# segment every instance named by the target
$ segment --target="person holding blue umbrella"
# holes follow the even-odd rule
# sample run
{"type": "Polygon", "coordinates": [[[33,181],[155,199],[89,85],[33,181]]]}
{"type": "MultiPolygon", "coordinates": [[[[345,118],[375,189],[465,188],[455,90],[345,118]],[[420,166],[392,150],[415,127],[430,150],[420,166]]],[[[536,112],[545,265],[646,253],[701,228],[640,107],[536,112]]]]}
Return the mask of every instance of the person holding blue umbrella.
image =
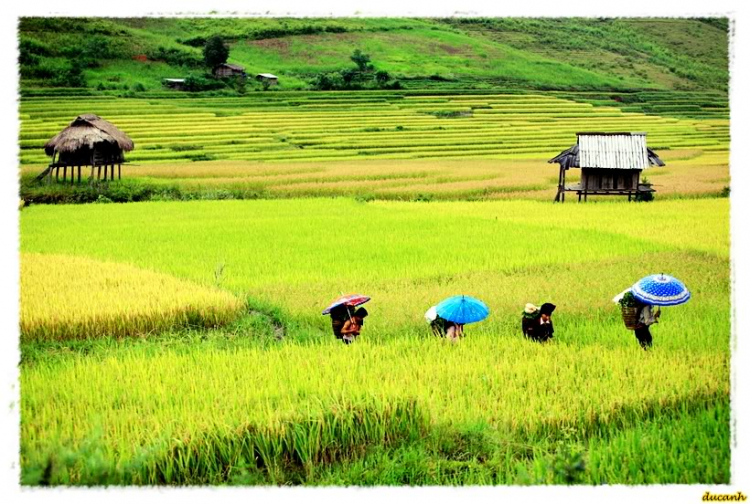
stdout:
{"type": "MultiPolygon", "coordinates": [[[[629,291],[635,300],[638,311],[638,322],[634,330],[635,335],[639,343],[644,350],[648,350],[652,345],[652,336],[650,332],[650,326],[657,322],[661,314],[660,306],[672,306],[682,304],[688,301],[692,295],[682,282],[671,276],[663,274],[650,275],[641,279],[632,286],[629,291]],[[652,306],[658,306],[655,312],[652,306]]],[[[622,295],[627,295],[627,289],[622,295]]]]}
{"type": "Polygon", "coordinates": [[[473,297],[462,295],[458,295],[446,299],[435,306],[435,315],[447,321],[445,332],[446,337],[455,342],[463,335],[463,326],[468,323],[474,323],[485,319],[489,314],[489,308],[481,301],[473,297]]]}

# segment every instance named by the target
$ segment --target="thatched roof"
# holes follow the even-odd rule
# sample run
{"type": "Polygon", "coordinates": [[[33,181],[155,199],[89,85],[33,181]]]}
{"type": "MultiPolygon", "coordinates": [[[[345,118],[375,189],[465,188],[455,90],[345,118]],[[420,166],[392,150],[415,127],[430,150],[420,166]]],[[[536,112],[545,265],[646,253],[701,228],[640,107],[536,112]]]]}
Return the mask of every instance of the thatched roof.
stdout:
{"type": "Polygon", "coordinates": [[[93,149],[96,144],[103,143],[108,143],[124,151],[131,151],[134,147],[134,143],[130,138],[111,123],[93,114],[82,114],[72,121],[70,125],[47,142],[44,147],[47,155],[52,156],[55,151],[59,153],[72,153],[84,148],[93,149]]]}
{"type": "Polygon", "coordinates": [[[646,146],[646,133],[590,133],[577,133],[578,140],[577,144],[559,154],[547,162],[552,163],[559,163],[563,169],[586,167],[584,168],[646,169],[650,166],[661,166],[665,165],[655,152],[646,146]]]}

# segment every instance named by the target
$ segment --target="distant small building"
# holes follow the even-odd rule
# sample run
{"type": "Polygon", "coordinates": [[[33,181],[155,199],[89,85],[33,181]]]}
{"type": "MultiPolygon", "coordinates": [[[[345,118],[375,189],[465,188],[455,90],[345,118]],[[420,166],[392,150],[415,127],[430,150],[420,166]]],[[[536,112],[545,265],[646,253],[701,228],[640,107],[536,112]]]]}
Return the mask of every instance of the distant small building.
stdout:
{"type": "Polygon", "coordinates": [[[646,133],[616,133],[578,132],[577,137],[577,144],[559,154],[547,162],[561,164],[558,182],[558,191],[554,201],[564,202],[566,192],[577,192],[579,202],[582,196],[585,202],[588,195],[627,195],[629,200],[638,194],[655,192],[651,185],[641,183],[640,176],[642,171],[652,166],[665,166],[664,162],[650,149],[646,145],[646,133]],[[581,179],[579,184],[565,185],[566,171],[571,168],[581,168],[581,179]]]}
{"type": "Polygon", "coordinates": [[[278,77],[272,74],[268,73],[261,73],[256,75],[256,80],[257,80],[263,83],[268,83],[268,85],[277,85],[278,83],[278,77]]]}
{"type": "Polygon", "coordinates": [[[218,66],[213,69],[213,73],[215,77],[246,77],[245,69],[241,66],[232,64],[225,63],[218,66]]]}
{"type": "Polygon", "coordinates": [[[164,78],[163,81],[163,85],[168,88],[178,90],[183,90],[185,87],[185,79],[164,78]]]}

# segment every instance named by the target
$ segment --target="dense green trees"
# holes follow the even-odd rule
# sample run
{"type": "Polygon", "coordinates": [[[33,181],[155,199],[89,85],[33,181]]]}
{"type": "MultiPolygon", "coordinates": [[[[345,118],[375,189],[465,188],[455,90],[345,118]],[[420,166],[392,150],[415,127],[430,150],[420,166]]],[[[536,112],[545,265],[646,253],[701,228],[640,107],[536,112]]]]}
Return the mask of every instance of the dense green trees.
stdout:
{"type": "Polygon", "coordinates": [[[368,89],[400,89],[400,83],[396,81],[389,83],[391,76],[387,71],[382,70],[376,71],[375,66],[371,62],[370,56],[359,49],[355,49],[349,58],[358,66],[354,68],[349,67],[339,71],[318,74],[311,80],[310,84],[312,89],[321,90],[330,90],[343,89],[347,90],[368,89]]]}
{"type": "Polygon", "coordinates": [[[206,65],[210,70],[222,64],[226,63],[229,55],[229,50],[220,36],[214,35],[207,40],[203,50],[204,60],[206,65]]]}

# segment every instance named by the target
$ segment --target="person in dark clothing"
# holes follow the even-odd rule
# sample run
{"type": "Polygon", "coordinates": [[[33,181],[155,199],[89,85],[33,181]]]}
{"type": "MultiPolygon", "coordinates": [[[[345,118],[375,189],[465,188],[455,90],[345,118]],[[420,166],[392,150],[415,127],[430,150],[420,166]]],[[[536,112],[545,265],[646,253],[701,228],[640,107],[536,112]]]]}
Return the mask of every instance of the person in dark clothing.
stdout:
{"type": "Polygon", "coordinates": [[[429,321],[432,332],[435,336],[442,337],[446,337],[453,341],[457,341],[463,334],[463,328],[464,324],[458,324],[437,315],[436,308],[434,305],[425,314],[425,318],[429,321]]]}
{"type": "Polygon", "coordinates": [[[345,323],[351,316],[352,312],[352,308],[345,305],[341,305],[332,309],[330,312],[333,333],[336,339],[342,339],[343,336],[341,331],[345,323]]]}
{"type": "Polygon", "coordinates": [[[361,306],[353,313],[352,317],[345,321],[344,325],[341,329],[342,339],[345,344],[349,344],[355,340],[359,335],[364,323],[364,319],[368,314],[367,310],[361,306]]]}
{"type": "Polygon", "coordinates": [[[436,315],[436,318],[430,322],[430,327],[434,335],[440,337],[445,337],[447,328],[450,322],[443,318],[436,315]]]}
{"type": "Polygon", "coordinates": [[[539,308],[528,302],[522,315],[522,330],[525,337],[534,341],[541,342],[545,342],[553,337],[554,327],[551,318],[552,313],[556,307],[553,303],[545,303],[539,308]]]}
{"type": "Polygon", "coordinates": [[[661,313],[658,307],[655,313],[652,310],[651,305],[639,303],[638,310],[638,324],[634,331],[636,337],[639,343],[644,350],[648,350],[652,345],[652,336],[650,332],[650,325],[657,323],[661,313]]]}

